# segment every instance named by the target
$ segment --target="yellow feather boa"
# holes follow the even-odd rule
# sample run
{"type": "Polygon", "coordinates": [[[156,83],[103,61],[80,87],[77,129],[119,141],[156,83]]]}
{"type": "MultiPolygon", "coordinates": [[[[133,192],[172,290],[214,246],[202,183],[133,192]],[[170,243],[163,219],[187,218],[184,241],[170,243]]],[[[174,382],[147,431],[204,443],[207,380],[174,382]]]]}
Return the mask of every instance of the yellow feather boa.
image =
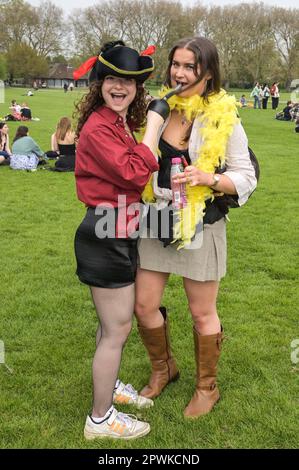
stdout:
{"type": "MultiPolygon", "coordinates": [[[[209,96],[207,101],[199,95],[195,95],[188,98],[183,98],[179,96],[172,96],[168,101],[171,110],[175,109],[179,112],[185,115],[186,119],[192,122],[196,117],[203,126],[199,130],[204,143],[198,151],[198,159],[192,165],[205,172],[214,172],[217,167],[224,164],[227,142],[238,119],[236,103],[235,97],[226,95],[228,94],[222,89],[219,93],[215,93],[209,96]]],[[[178,249],[182,248],[190,244],[195,232],[197,224],[203,219],[206,205],[206,200],[213,198],[213,191],[210,187],[204,186],[191,186],[187,183],[186,188],[188,204],[186,208],[177,211],[178,221],[174,228],[174,242],[179,241],[178,249]]],[[[148,203],[156,201],[152,186],[151,179],[145,188],[142,196],[143,200],[148,203]]],[[[159,95],[162,97],[170,90],[164,87],[159,95]]]]}

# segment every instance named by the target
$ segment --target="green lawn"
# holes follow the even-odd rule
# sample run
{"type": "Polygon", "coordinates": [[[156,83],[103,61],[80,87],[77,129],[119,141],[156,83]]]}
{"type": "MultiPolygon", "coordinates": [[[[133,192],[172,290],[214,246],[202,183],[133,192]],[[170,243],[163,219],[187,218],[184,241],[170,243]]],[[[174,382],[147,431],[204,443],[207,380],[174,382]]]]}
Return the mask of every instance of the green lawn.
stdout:
{"type": "MultiPolygon", "coordinates": [[[[198,420],[186,421],[182,413],[193,392],[195,377],[191,323],[180,277],[172,276],[163,303],[169,307],[174,351],[181,370],[181,378],[156,400],[154,408],[135,413],[151,422],[152,432],[144,438],[130,442],[110,441],[86,442],[83,437],[84,422],[91,405],[91,362],[95,345],[96,317],[88,289],[79,283],[75,275],[73,244],[74,233],[86,210],[76,197],[73,173],[62,174],[41,170],[34,173],[12,171],[6,167],[0,167],[1,304],[0,311],[0,339],[5,343],[6,361],[13,373],[0,363],[0,448],[147,448],[298,448],[299,399],[299,366],[291,363],[291,341],[299,337],[298,314],[298,260],[297,223],[299,135],[294,133],[294,123],[274,121],[274,111],[245,109],[240,112],[250,143],[260,162],[261,177],[258,189],[244,208],[231,210],[228,228],[228,273],[221,285],[218,306],[227,339],[224,343],[219,370],[219,384],[223,398],[212,413],[198,420]]],[[[0,104],[0,116],[7,114],[9,102],[13,99],[29,101],[33,112],[41,120],[29,123],[30,133],[45,151],[50,148],[50,136],[58,119],[64,115],[71,115],[77,92],[64,94],[62,90],[40,90],[32,97],[22,97],[23,89],[7,89],[5,104],[0,104]]],[[[135,326],[124,351],[120,377],[138,388],[146,382],[149,372],[149,364],[135,326]]],[[[19,123],[9,123],[11,138],[19,123]]]]}

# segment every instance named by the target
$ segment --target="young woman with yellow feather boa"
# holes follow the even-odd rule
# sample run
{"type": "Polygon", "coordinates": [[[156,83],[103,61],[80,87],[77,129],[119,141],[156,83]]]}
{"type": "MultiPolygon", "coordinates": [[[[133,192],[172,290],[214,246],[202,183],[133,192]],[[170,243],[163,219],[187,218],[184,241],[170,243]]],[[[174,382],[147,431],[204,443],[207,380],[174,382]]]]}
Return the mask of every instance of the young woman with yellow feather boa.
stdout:
{"type": "Polygon", "coordinates": [[[159,143],[160,157],[160,171],[154,174],[143,195],[145,201],[155,210],[162,211],[170,204],[172,197],[170,181],[171,157],[183,156],[188,163],[184,172],[174,177],[174,181],[186,183],[188,206],[177,213],[177,221],[174,225],[173,237],[157,239],[147,230],[147,238],[142,238],[139,245],[140,265],[136,281],[136,302],[135,309],[139,331],[150,358],[152,369],[150,380],[140,393],[143,397],[156,398],[166,385],[179,377],[179,372],[170,347],[169,326],[165,307],[160,307],[164,289],[170,273],[181,274],[193,322],[193,330],[197,371],[196,391],[184,412],[185,417],[196,417],[209,413],[219,398],[219,391],[216,383],[217,365],[219,359],[223,332],[217,312],[216,303],[220,279],[226,274],[226,212],[221,205],[221,193],[234,196],[240,206],[244,204],[257,185],[255,174],[249,155],[247,138],[238,118],[234,98],[228,96],[220,87],[219,58],[215,46],[205,38],[194,37],[181,40],[170,51],[166,80],[167,87],[183,86],[181,95],[170,97],[169,102],[171,112],[162,129],[159,143]]]}

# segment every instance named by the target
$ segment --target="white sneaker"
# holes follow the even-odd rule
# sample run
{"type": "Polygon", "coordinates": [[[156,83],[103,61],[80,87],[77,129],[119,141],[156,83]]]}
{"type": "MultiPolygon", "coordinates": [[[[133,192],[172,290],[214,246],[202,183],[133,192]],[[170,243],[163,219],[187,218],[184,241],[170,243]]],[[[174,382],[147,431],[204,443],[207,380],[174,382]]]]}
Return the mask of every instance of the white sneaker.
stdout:
{"type": "Polygon", "coordinates": [[[105,420],[98,424],[93,421],[90,416],[87,416],[84,431],[84,437],[88,440],[92,440],[98,438],[131,439],[132,439],[144,436],[150,432],[150,427],[149,423],[140,421],[134,416],[118,412],[114,407],[111,413],[105,420]]]}
{"type": "Polygon", "coordinates": [[[113,394],[113,404],[131,404],[135,405],[138,409],[143,408],[148,408],[154,405],[153,400],[144,397],[138,394],[131,384],[125,385],[122,381],[118,381],[119,383],[113,394]]]}

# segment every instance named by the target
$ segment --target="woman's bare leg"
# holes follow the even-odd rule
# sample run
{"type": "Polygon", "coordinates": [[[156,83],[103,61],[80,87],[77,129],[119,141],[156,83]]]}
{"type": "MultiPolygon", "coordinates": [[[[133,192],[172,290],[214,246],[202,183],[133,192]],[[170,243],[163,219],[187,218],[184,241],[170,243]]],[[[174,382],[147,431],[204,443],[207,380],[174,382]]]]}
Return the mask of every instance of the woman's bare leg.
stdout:
{"type": "Polygon", "coordinates": [[[190,310],[195,328],[201,335],[210,335],[219,333],[221,328],[216,305],[219,283],[218,281],[210,281],[200,282],[184,278],[183,281],[185,290],[188,300],[190,310]]]}
{"type": "Polygon", "coordinates": [[[164,319],[159,310],[164,291],[169,275],[168,273],[161,273],[142,269],[138,269],[137,273],[136,282],[135,314],[139,325],[146,328],[155,328],[159,327],[164,323],[164,319]]]}

